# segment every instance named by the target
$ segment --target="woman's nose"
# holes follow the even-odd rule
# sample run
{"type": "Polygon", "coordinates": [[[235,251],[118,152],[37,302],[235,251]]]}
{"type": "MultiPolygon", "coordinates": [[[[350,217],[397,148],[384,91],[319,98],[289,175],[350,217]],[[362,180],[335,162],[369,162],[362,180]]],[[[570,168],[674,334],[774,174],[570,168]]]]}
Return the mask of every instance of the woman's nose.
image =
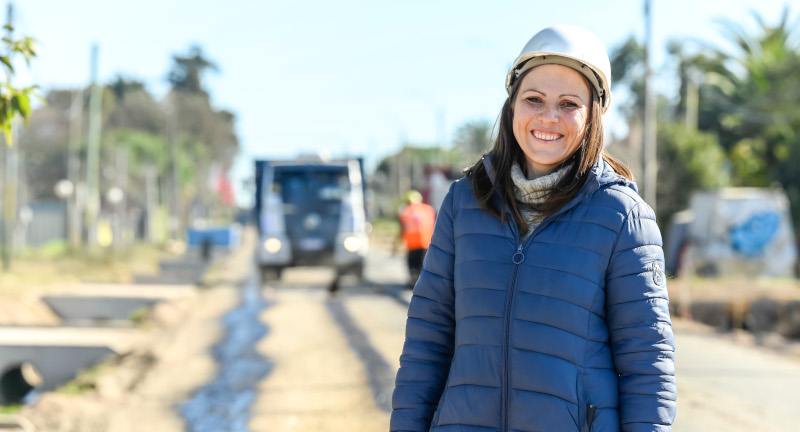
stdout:
{"type": "Polygon", "coordinates": [[[539,114],[540,120],[545,123],[556,123],[558,120],[557,107],[553,107],[548,105],[544,105],[541,110],[539,114]]]}

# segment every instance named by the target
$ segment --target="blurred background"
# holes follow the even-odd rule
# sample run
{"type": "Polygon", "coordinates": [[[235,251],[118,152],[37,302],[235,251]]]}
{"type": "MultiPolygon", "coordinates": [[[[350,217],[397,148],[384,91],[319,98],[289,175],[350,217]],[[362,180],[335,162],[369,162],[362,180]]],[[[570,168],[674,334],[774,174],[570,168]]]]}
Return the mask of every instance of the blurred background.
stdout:
{"type": "Polygon", "coordinates": [[[607,150],[631,166],[641,194],[656,211],[662,232],[678,349],[679,409],[674,431],[797,431],[800,378],[800,269],[797,257],[800,196],[800,8],[784,0],[732,0],[724,2],[622,0],[549,4],[517,1],[273,2],[150,1],[135,2],[29,0],[5,3],[0,58],[0,196],[0,426],[23,431],[387,431],[391,392],[402,344],[412,275],[406,265],[398,215],[412,189],[436,210],[453,180],[491,147],[505,93],[504,76],[525,42],[539,29],[556,24],[576,24],[593,32],[606,44],[612,63],[612,105],[605,117],[607,150]]]}

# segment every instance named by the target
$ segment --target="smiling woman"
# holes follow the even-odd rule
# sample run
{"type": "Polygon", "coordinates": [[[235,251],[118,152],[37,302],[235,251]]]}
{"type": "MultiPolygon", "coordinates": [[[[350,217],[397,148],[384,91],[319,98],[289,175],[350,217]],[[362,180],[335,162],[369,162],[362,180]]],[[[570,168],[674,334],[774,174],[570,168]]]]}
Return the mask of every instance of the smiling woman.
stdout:
{"type": "Polygon", "coordinates": [[[465,179],[455,182],[441,205],[431,245],[409,307],[405,341],[393,399],[391,431],[577,431],[668,432],[675,416],[674,343],[669,312],[660,235],[653,211],[638,195],[629,170],[604,152],[602,116],[610,104],[610,66],[606,51],[595,35],[575,26],[559,26],[541,30],[526,45],[506,77],[507,98],[501,111],[498,135],[492,150],[467,170],[465,179]]]}
{"type": "Polygon", "coordinates": [[[583,139],[589,114],[590,93],[588,84],[583,76],[573,69],[560,65],[550,64],[531,69],[521,82],[519,95],[514,104],[513,134],[526,158],[527,174],[529,178],[537,178],[551,173],[564,161],[573,154],[583,139]]]}

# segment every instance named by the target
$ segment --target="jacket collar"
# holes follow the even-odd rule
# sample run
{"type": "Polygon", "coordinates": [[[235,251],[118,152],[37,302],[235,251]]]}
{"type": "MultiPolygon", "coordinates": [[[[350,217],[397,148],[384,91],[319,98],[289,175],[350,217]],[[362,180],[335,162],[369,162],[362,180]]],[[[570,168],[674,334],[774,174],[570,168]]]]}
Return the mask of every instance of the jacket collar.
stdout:
{"type": "MultiPolygon", "coordinates": [[[[589,171],[586,181],[574,198],[563,208],[565,209],[573,206],[587,197],[597,190],[606,185],[615,184],[620,184],[629,187],[638,193],[638,188],[635,182],[628,180],[617,173],[613,169],[601,156],[589,171]]],[[[492,155],[487,152],[482,158],[487,174],[492,183],[495,184],[495,178],[496,174],[493,168],[492,161],[492,155]]]]}

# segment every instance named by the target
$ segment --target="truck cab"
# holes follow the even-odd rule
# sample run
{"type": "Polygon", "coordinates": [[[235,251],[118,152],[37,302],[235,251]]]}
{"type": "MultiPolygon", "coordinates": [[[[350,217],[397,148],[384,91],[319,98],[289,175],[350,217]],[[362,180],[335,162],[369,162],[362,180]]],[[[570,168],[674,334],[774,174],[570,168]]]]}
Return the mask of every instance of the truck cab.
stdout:
{"type": "Polygon", "coordinates": [[[255,219],[258,226],[259,240],[256,258],[263,280],[273,277],[280,278],[284,269],[297,266],[325,266],[335,268],[337,275],[352,274],[363,279],[364,261],[369,248],[364,201],[364,190],[362,161],[358,159],[324,160],[256,161],[256,192],[255,219]]]}

